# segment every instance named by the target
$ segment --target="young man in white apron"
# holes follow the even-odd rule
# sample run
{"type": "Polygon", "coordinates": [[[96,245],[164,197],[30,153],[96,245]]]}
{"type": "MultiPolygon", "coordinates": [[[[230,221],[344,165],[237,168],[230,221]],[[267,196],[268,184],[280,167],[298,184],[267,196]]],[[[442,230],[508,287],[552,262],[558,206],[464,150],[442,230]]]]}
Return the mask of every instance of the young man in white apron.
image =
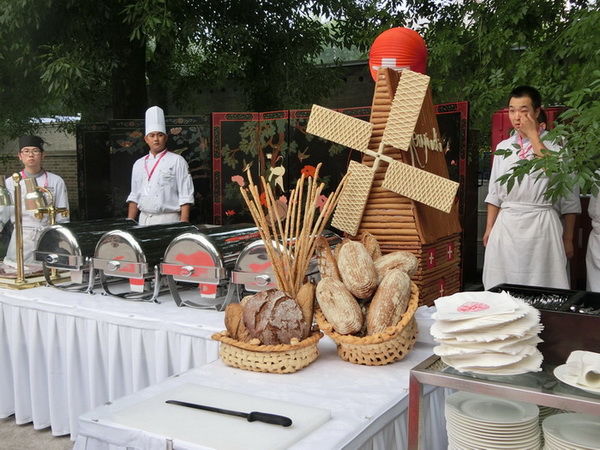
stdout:
{"type": "Polygon", "coordinates": [[[485,251],[483,273],[484,288],[489,289],[499,284],[504,283],[566,289],[570,287],[567,263],[574,253],[573,236],[576,215],[581,212],[578,186],[574,187],[574,192],[553,204],[544,197],[549,181],[546,176],[535,173],[525,176],[521,182],[516,181],[509,194],[506,184],[500,184],[496,179],[507,172],[521,159],[543,157],[542,150],[561,151],[560,145],[543,139],[547,132],[540,127],[537,120],[541,109],[541,96],[537,90],[529,86],[520,86],[512,91],[509,100],[509,117],[515,132],[511,137],[498,144],[497,149],[513,150],[509,157],[498,156],[494,158],[490,179],[489,192],[485,200],[488,206],[487,224],[483,240],[485,251]],[[561,214],[564,220],[561,225],[561,214]]]}
{"type": "MultiPolygon", "coordinates": [[[[61,177],[42,168],[42,163],[44,156],[43,140],[37,136],[24,136],[19,139],[19,149],[18,158],[23,164],[23,168],[20,173],[22,178],[21,182],[23,241],[23,260],[26,267],[35,267],[43,265],[36,261],[34,253],[42,231],[50,225],[50,218],[46,213],[39,219],[34,217],[35,211],[25,209],[25,196],[26,192],[25,179],[30,178],[35,178],[37,185],[46,189],[52,193],[55,208],[69,208],[66,185],[61,177]]],[[[16,268],[16,234],[13,229],[4,264],[16,268]]],[[[14,206],[4,208],[3,213],[4,217],[3,222],[8,218],[14,223],[15,219],[14,206]]],[[[10,194],[14,196],[14,180],[9,176],[6,180],[6,187],[10,194]]],[[[59,214],[55,217],[57,223],[69,222],[69,218],[59,214]]],[[[49,203],[49,196],[45,194],[49,203]]]]}
{"type": "Polygon", "coordinates": [[[184,158],[166,149],[167,138],[166,127],[163,110],[157,106],[153,106],[146,111],[145,124],[145,141],[150,148],[149,153],[135,162],[132,171],[131,192],[128,198],[128,218],[137,219],[139,214],[138,222],[143,225],[178,222],[189,222],[190,210],[194,200],[194,189],[187,162],[184,158]]]}
{"type": "Polygon", "coordinates": [[[588,210],[592,225],[592,229],[589,236],[586,257],[586,268],[587,282],[586,289],[589,291],[600,292],[600,198],[600,194],[595,196],[591,196],[588,210]]]}

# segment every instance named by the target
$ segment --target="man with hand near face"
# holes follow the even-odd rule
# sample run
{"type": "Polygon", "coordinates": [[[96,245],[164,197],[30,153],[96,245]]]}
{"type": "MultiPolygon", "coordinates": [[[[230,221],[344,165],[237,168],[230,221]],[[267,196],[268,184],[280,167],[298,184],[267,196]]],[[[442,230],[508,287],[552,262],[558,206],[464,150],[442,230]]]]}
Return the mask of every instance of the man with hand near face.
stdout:
{"type": "Polygon", "coordinates": [[[509,117],[515,132],[511,137],[498,144],[497,149],[511,150],[511,154],[505,157],[499,156],[494,157],[490,179],[489,192],[485,200],[487,204],[487,222],[483,242],[485,249],[483,273],[483,283],[486,290],[502,283],[569,289],[570,285],[567,269],[567,262],[574,254],[573,235],[576,215],[581,212],[578,187],[574,186],[574,191],[553,204],[544,197],[550,180],[542,173],[537,172],[526,175],[520,182],[516,181],[509,194],[506,184],[498,182],[499,177],[509,172],[519,160],[544,157],[545,151],[559,152],[561,148],[555,143],[544,139],[547,133],[539,124],[538,119],[541,109],[541,95],[534,87],[521,86],[514,89],[509,96],[509,117]],[[564,228],[560,222],[563,215],[564,228]]]}
{"type": "Polygon", "coordinates": [[[178,222],[189,222],[190,210],[194,200],[194,189],[187,162],[183,157],[167,150],[166,145],[168,139],[163,110],[157,106],[153,106],[146,111],[145,124],[145,141],[150,149],[149,153],[135,162],[132,172],[131,187],[131,192],[128,198],[128,218],[137,219],[139,213],[138,224],[145,225],[178,222]]]}
{"type": "MultiPolygon", "coordinates": [[[[26,192],[25,179],[34,177],[37,185],[46,189],[52,194],[55,208],[69,208],[66,185],[61,177],[42,168],[42,164],[45,154],[43,146],[44,142],[39,136],[24,136],[19,139],[19,150],[18,157],[24,166],[20,172],[22,179],[20,183],[22,196],[23,253],[24,264],[30,266],[41,266],[41,262],[35,261],[34,253],[43,230],[50,225],[50,218],[46,213],[40,218],[35,218],[35,211],[25,209],[25,196],[26,192]]],[[[9,266],[16,267],[16,234],[13,230],[4,263],[9,266]]],[[[4,207],[2,223],[8,220],[14,221],[14,206],[4,207]]],[[[9,176],[6,180],[6,187],[12,197],[14,191],[14,180],[9,176]]],[[[68,222],[70,218],[57,214],[56,223],[68,222]]],[[[50,197],[44,194],[48,201],[50,197]]]]}

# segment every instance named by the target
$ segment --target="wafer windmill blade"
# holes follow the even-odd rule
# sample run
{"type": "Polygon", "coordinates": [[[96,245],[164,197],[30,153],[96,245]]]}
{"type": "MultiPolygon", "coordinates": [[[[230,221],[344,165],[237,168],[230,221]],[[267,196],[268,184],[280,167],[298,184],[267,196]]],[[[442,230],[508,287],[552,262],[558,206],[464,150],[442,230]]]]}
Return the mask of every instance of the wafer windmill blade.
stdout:
{"type": "MultiPolygon", "coordinates": [[[[429,77],[406,70],[402,74],[396,91],[382,139],[377,152],[367,149],[373,129],[373,124],[313,104],[307,132],[359,151],[374,158],[373,168],[353,161],[349,165],[350,178],[340,199],[332,221],[333,226],[352,235],[356,235],[379,163],[384,160],[388,165],[382,187],[409,198],[448,213],[452,207],[458,186],[456,182],[401,162],[383,154],[384,146],[388,145],[409,152],[413,146],[414,131],[429,84],[429,77]]],[[[435,144],[435,136],[431,141],[435,144]]]]}

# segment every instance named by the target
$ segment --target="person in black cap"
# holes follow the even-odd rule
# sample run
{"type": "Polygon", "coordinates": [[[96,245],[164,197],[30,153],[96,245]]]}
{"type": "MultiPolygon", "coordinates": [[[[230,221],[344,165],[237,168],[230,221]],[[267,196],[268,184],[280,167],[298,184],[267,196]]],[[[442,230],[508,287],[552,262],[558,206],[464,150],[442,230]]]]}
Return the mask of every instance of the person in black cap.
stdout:
{"type": "MultiPolygon", "coordinates": [[[[42,168],[42,162],[44,158],[44,141],[38,136],[29,135],[20,138],[18,158],[23,164],[23,168],[20,172],[22,179],[21,183],[23,210],[22,218],[23,228],[23,260],[25,265],[34,266],[40,266],[39,262],[35,261],[34,254],[41,233],[50,223],[48,215],[43,215],[40,219],[36,219],[34,215],[35,211],[25,210],[24,201],[26,190],[24,179],[35,178],[37,185],[46,189],[52,193],[55,208],[68,208],[68,198],[66,186],[61,177],[42,168]]],[[[13,231],[4,262],[8,266],[16,266],[16,235],[13,231]]],[[[4,208],[2,220],[2,226],[9,220],[14,221],[14,206],[4,208]]],[[[6,186],[11,195],[14,193],[14,181],[11,177],[7,177],[6,186]]],[[[69,218],[60,214],[56,216],[56,222],[68,222],[69,218]]]]}

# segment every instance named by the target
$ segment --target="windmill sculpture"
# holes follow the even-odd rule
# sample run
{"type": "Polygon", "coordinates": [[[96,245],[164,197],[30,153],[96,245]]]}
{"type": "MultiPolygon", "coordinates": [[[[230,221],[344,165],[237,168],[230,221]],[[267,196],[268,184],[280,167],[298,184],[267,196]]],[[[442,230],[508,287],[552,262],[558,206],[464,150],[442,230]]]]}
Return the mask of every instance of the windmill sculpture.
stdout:
{"type": "Polygon", "coordinates": [[[348,169],[351,174],[332,221],[332,225],[353,237],[367,230],[376,236],[384,252],[402,249],[412,251],[420,260],[420,270],[413,278],[421,290],[421,303],[428,304],[440,296],[458,291],[460,287],[459,249],[461,231],[455,204],[456,194],[459,184],[449,179],[431,96],[428,76],[405,70],[400,74],[390,69],[380,69],[373,102],[371,121],[367,122],[315,105],[311,112],[307,132],[362,152],[365,156],[362,164],[352,161],[348,169]],[[444,253],[451,259],[442,261],[444,253]]]}

